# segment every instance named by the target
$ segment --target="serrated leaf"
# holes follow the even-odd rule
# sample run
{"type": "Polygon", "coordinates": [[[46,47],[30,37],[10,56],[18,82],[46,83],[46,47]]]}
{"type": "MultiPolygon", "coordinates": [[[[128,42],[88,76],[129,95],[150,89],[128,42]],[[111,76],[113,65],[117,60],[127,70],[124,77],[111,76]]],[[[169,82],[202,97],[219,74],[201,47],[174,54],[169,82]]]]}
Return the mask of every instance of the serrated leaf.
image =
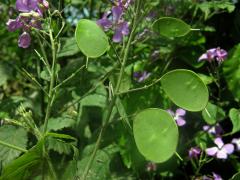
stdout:
{"type": "Polygon", "coordinates": [[[72,144],[71,146],[70,144],[63,141],[63,140],[50,137],[49,139],[48,137],[47,143],[48,141],[48,146],[47,146],[49,150],[52,150],[58,152],[60,154],[65,154],[69,155],[72,151],[71,152],[72,148],[72,144]]]}
{"type": "Polygon", "coordinates": [[[76,41],[74,37],[70,38],[66,38],[64,39],[64,43],[62,47],[58,53],[58,58],[63,57],[72,56],[80,52],[80,51],[77,45],[76,41]]]}
{"type": "Polygon", "coordinates": [[[72,127],[75,123],[75,122],[72,118],[66,117],[59,117],[55,118],[50,118],[48,124],[48,128],[49,132],[51,130],[55,131],[62,130],[62,129],[72,127]]]}
{"type": "MultiPolygon", "coordinates": [[[[0,140],[16,146],[20,147],[24,149],[26,148],[28,139],[27,138],[27,132],[22,128],[17,128],[13,126],[5,125],[7,126],[4,126],[0,127],[0,140]]],[[[4,166],[17,157],[21,154],[21,152],[2,145],[0,145],[0,160],[3,164],[4,166]]]]}

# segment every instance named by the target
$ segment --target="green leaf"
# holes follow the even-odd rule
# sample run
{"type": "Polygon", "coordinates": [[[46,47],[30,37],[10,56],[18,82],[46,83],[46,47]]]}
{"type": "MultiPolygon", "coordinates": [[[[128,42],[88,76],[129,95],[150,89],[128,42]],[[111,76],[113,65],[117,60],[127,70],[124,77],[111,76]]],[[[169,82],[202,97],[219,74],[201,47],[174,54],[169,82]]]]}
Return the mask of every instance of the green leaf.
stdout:
{"type": "Polygon", "coordinates": [[[207,87],[206,86],[202,81],[197,74],[189,70],[179,69],[168,72],[161,79],[161,81],[162,87],[171,100],[178,106],[183,108],[189,111],[199,111],[203,110],[206,106],[207,105],[209,96],[207,87]]]}
{"type": "Polygon", "coordinates": [[[73,118],[65,117],[59,117],[55,118],[50,118],[48,124],[48,131],[52,130],[55,131],[62,130],[62,129],[71,127],[75,124],[75,120],[71,119],[73,118]]]}
{"type": "MultiPolygon", "coordinates": [[[[109,179],[110,173],[110,165],[111,159],[113,155],[118,150],[115,145],[111,145],[109,146],[104,148],[97,151],[96,156],[94,159],[93,163],[86,179],[87,180],[92,180],[92,179],[96,180],[100,180],[109,179]]],[[[91,157],[92,151],[94,146],[90,145],[92,146],[87,146],[84,150],[83,154],[83,158],[82,160],[78,162],[78,171],[77,175],[80,177],[81,177],[88,162],[91,157]]]]}
{"type": "Polygon", "coordinates": [[[206,107],[202,112],[202,115],[205,121],[210,125],[214,125],[216,122],[221,120],[224,119],[225,115],[225,113],[222,108],[219,107],[213,104],[209,103],[208,103],[206,107]]]}
{"type": "Polygon", "coordinates": [[[80,52],[80,51],[76,42],[75,38],[73,37],[69,38],[65,38],[63,42],[63,46],[62,47],[58,53],[58,58],[63,57],[72,56],[80,52]]]}
{"type": "Polygon", "coordinates": [[[102,55],[106,52],[109,47],[108,38],[102,29],[96,23],[96,22],[85,19],[83,19],[78,22],[77,27],[75,33],[75,38],[77,42],[78,46],[84,55],[91,58],[96,58],[102,55]]]}
{"type": "Polygon", "coordinates": [[[30,149],[28,152],[21,156],[17,159],[13,161],[7,166],[3,169],[3,172],[1,177],[0,180],[18,180],[29,179],[36,170],[41,167],[42,162],[42,153],[43,141],[40,141],[37,145],[30,149]]]}
{"type": "Polygon", "coordinates": [[[71,152],[72,148],[72,145],[60,139],[58,139],[50,137],[49,139],[48,137],[47,143],[48,141],[48,146],[47,146],[49,150],[52,150],[58,152],[60,154],[65,154],[69,155],[72,151],[71,152]]]}
{"type": "Polygon", "coordinates": [[[154,30],[160,34],[161,35],[170,38],[180,37],[184,36],[190,32],[191,31],[191,27],[183,21],[182,20],[170,17],[164,17],[155,21],[153,25],[154,30]]]}
{"type": "Polygon", "coordinates": [[[235,99],[238,101],[240,100],[240,88],[239,90],[240,84],[240,58],[239,60],[240,54],[240,44],[239,44],[233,48],[229,53],[227,61],[224,61],[223,66],[223,74],[226,80],[229,89],[232,93],[233,94],[235,99]]]}
{"type": "Polygon", "coordinates": [[[136,115],[133,122],[133,131],[136,144],[140,152],[149,160],[160,163],[167,160],[176,152],[176,148],[178,143],[178,129],[175,121],[169,113],[163,110],[159,109],[146,109],[136,115]]]}
{"type": "MultiPolygon", "coordinates": [[[[0,140],[5,142],[19,147],[24,149],[26,148],[28,139],[27,138],[27,132],[22,128],[17,128],[13,126],[5,125],[7,126],[4,126],[0,127],[0,140]]],[[[21,154],[21,152],[2,145],[0,145],[0,160],[3,164],[3,166],[4,166],[17,157],[21,154]]]]}
{"type": "Polygon", "coordinates": [[[234,108],[232,108],[231,110],[230,108],[229,116],[231,121],[233,125],[232,134],[237,132],[240,131],[240,111],[234,108]]]}

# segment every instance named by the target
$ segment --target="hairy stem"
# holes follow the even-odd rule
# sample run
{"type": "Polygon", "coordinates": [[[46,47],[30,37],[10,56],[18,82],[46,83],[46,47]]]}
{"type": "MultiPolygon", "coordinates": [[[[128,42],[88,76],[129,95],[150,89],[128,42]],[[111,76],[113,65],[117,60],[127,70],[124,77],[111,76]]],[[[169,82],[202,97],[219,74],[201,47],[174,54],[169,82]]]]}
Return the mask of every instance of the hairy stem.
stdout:
{"type": "Polygon", "coordinates": [[[43,132],[46,133],[47,131],[48,122],[51,112],[52,106],[52,102],[54,98],[54,88],[56,76],[55,68],[56,64],[56,50],[55,41],[53,37],[53,33],[51,29],[49,31],[51,44],[52,50],[52,65],[50,79],[51,77],[49,88],[48,98],[48,102],[45,116],[44,123],[44,127],[43,132]]]}
{"type": "MultiPolygon", "coordinates": [[[[130,46],[133,39],[134,34],[136,26],[136,18],[134,18],[133,23],[132,30],[129,37],[124,53],[122,62],[119,76],[117,82],[116,87],[114,90],[113,98],[112,99],[108,108],[107,115],[103,125],[100,130],[93,152],[91,155],[90,159],[88,162],[86,167],[85,168],[81,179],[84,180],[86,180],[88,173],[90,169],[95,158],[97,152],[100,146],[100,145],[104,131],[109,122],[110,121],[112,112],[117,99],[121,84],[124,73],[125,67],[128,57],[130,46]]],[[[137,7],[137,15],[139,13],[140,0],[139,1],[137,7]]],[[[135,16],[137,17],[139,16],[135,16]]]]}

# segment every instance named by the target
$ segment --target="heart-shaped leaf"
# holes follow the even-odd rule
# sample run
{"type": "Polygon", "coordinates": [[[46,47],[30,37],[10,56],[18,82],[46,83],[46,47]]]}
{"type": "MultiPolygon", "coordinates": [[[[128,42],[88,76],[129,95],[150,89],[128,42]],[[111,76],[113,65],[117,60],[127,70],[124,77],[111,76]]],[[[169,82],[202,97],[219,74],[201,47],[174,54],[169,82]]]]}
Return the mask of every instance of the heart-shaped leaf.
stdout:
{"type": "Polygon", "coordinates": [[[191,31],[191,27],[183,21],[179,19],[170,17],[164,17],[155,21],[153,25],[153,29],[157,32],[161,34],[160,35],[170,38],[185,36],[187,34],[191,31]]]}
{"type": "Polygon", "coordinates": [[[77,27],[75,33],[75,38],[77,42],[78,46],[84,55],[91,58],[96,58],[104,54],[108,48],[109,46],[108,39],[106,35],[102,29],[93,21],[85,19],[83,19],[78,22],[77,27]]]}
{"type": "Polygon", "coordinates": [[[167,112],[163,110],[159,109],[145,109],[136,115],[133,124],[133,128],[134,138],[137,146],[139,150],[147,159],[157,163],[163,162],[167,160],[176,152],[176,148],[178,143],[178,129],[176,124],[174,120],[171,115],[167,112]]]}
{"type": "Polygon", "coordinates": [[[193,72],[189,70],[179,69],[168,72],[161,79],[161,81],[162,87],[171,100],[178,106],[185,109],[189,111],[199,111],[203,110],[206,106],[208,102],[208,96],[209,98],[208,90],[206,86],[196,73],[193,72]]]}

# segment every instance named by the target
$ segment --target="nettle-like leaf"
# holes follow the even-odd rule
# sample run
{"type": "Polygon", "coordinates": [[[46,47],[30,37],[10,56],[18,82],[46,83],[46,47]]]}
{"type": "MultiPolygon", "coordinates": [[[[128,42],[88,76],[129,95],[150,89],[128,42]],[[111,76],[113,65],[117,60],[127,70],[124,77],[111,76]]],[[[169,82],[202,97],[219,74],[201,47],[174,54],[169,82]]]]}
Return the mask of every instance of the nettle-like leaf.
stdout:
{"type": "MultiPolygon", "coordinates": [[[[24,149],[27,147],[27,140],[28,142],[27,136],[27,132],[22,128],[17,128],[13,126],[8,125],[0,127],[0,140],[13,145],[20,147],[24,149]]],[[[2,145],[0,145],[0,160],[3,164],[3,167],[21,154],[21,152],[10,148],[2,145]]]]}
{"type": "Polygon", "coordinates": [[[229,113],[229,116],[231,121],[233,125],[232,134],[240,131],[240,111],[234,108],[232,108],[229,113]]]}
{"type": "Polygon", "coordinates": [[[220,121],[224,119],[225,115],[225,114],[224,110],[220,107],[218,107],[218,106],[211,103],[208,103],[206,107],[202,112],[203,119],[206,120],[204,121],[210,125],[211,125],[215,124],[218,121],[220,121]]]}
{"type": "Polygon", "coordinates": [[[133,128],[134,138],[137,146],[140,152],[149,160],[159,163],[166,161],[176,152],[178,141],[178,129],[175,121],[169,113],[163,110],[159,109],[146,109],[136,115],[133,122],[133,128]]]}
{"type": "Polygon", "coordinates": [[[75,122],[72,118],[66,117],[59,117],[55,118],[50,118],[48,124],[48,128],[49,132],[51,130],[55,131],[62,130],[62,129],[72,127],[75,123],[75,122]]]}
{"type": "Polygon", "coordinates": [[[75,33],[75,38],[79,47],[83,54],[90,58],[95,58],[99,57],[105,53],[109,47],[108,37],[106,35],[102,29],[93,21],[85,19],[83,19],[78,22],[77,27],[75,33]]]}
{"type": "Polygon", "coordinates": [[[60,50],[57,55],[59,57],[57,58],[71,56],[75,55],[80,52],[80,51],[76,42],[75,38],[73,37],[69,38],[67,38],[63,39],[63,44],[60,50]]]}
{"type": "MultiPolygon", "coordinates": [[[[111,145],[107,147],[106,147],[103,149],[97,151],[96,156],[94,159],[93,163],[86,179],[89,180],[95,179],[98,180],[109,179],[110,173],[110,164],[112,157],[118,150],[117,146],[111,145]]],[[[80,177],[82,176],[86,166],[88,162],[91,157],[92,152],[94,145],[90,145],[85,148],[83,153],[82,155],[83,159],[82,160],[78,162],[78,169],[77,176],[80,177]]]]}
{"type": "Polygon", "coordinates": [[[170,38],[181,37],[187,35],[191,30],[191,26],[187,24],[183,21],[182,20],[170,17],[164,17],[155,21],[153,25],[153,29],[161,35],[170,38]]]}
{"type": "Polygon", "coordinates": [[[179,69],[168,72],[161,79],[162,88],[173,102],[178,106],[185,109],[189,111],[199,111],[203,110],[206,106],[208,102],[209,95],[208,90],[206,86],[203,82],[198,76],[197,74],[189,70],[179,69]]]}
{"type": "Polygon", "coordinates": [[[33,176],[31,175],[42,167],[43,159],[42,154],[43,144],[43,140],[41,140],[41,141],[27,152],[6,166],[3,170],[2,176],[1,176],[0,180],[19,180],[28,179],[33,176]]]}

